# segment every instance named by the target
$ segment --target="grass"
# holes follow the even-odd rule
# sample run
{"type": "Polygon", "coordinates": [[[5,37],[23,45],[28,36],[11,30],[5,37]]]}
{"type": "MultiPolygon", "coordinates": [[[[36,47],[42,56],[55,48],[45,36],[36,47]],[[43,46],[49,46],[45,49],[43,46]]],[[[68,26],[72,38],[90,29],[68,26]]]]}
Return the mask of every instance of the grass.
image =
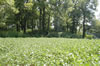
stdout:
{"type": "Polygon", "coordinates": [[[72,65],[79,66],[99,66],[100,64],[100,40],[95,40],[91,39],[93,40],[83,39],[74,39],[58,38],[0,38],[0,65],[3,66],[74,66],[72,65]]]}

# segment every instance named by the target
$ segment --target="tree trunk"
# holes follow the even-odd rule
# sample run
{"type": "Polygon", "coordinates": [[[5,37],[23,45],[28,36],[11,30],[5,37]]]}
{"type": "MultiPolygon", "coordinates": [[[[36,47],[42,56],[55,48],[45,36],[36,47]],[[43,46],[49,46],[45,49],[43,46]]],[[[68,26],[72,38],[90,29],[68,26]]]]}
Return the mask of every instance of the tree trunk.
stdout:
{"type": "Polygon", "coordinates": [[[16,18],[15,19],[17,23],[16,24],[16,31],[19,32],[20,32],[20,13],[16,14],[15,15],[16,18]]]}
{"type": "Polygon", "coordinates": [[[21,30],[23,30],[23,22],[21,20],[20,24],[21,26],[21,30]]]}
{"type": "Polygon", "coordinates": [[[27,25],[26,27],[26,22],[25,20],[23,28],[23,32],[26,33],[26,29],[27,25]]]}
{"type": "Polygon", "coordinates": [[[75,17],[73,17],[72,28],[72,34],[76,33],[75,32],[75,17]]]}
{"type": "Polygon", "coordinates": [[[50,29],[50,15],[49,13],[48,22],[48,32],[50,29]]]}
{"type": "Polygon", "coordinates": [[[18,23],[16,25],[16,31],[19,32],[20,32],[20,27],[18,23]]]}
{"type": "MultiPolygon", "coordinates": [[[[39,29],[41,32],[42,28],[42,10],[40,6],[39,8],[40,13],[39,20],[39,29]]],[[[36,0],[40,3],[41,3],[40,0],[36,0]]]]}
{"type": "Polygon", "coordinates": [[[39,29],[41,32],[42,24],[42,9],[40,7],[40,11],[39,22],[39,29]]]}
{"type": "Polygon", "coordinates": [[[66,21],[67,27],[67,31],[68,33],[69,25],[66,21]]]}
{"type": "Polygon", "coordinates": [[[26,33],[27,25],[27,20],[26,19],[27,17],[26,16],[28,15],[24,16],[23,28],[23,32],[26,33]]]}
{"type": "Polygon", "coordinates": [[[45,6],[43,9],[43,16],[42,25],[42,29],[44,33],[45,30],[45,6]]]}
{"type": "Polygon", "coordinates": [[[83,36],[81,37],[85,38],[86,29],[85,28],[85,20],[86,22],[85,17],[86,19],[85,15],[85,11],[84,13],[83,16],[84,14],[83,20],[84,18],[83,25],[83,36]]]}
{"type": "Polygon", "coordinates": [[[33,18],[31,23],[32,27],[31,30],[32,28],[32,33],[33,31],[34,25],[33,24],[33,18]]]}

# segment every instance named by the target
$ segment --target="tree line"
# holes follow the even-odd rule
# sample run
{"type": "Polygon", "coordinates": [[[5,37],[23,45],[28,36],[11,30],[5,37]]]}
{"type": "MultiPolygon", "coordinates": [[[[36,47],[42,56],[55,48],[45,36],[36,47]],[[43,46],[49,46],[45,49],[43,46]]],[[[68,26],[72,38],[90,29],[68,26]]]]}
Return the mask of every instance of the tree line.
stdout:
{"type": "Polygon", "coordinates": [[[31,29],[32,33],[33,32],[36,30],[40,32],[47,33],[45,32],[50,32],[52,30],[56,32],[60,32],[65,31],[69,32],[73,34],[77,34],[77,32],[82,32],[82,36],[84,39],[87,30],[92,27],[89,25],[92,25],[95,19],[95,15],[94,15],[97,5],[97,0],[0,0],[0,25],[1,25],[0,29],[6,28],[10,28],[10,27],[14,29],[19,32],[22,31],[24,32],[22,33],[26,33],[27,31],[27,29],[31,29]],[[15,27],[12,27],[13,26],[15,27]]]}

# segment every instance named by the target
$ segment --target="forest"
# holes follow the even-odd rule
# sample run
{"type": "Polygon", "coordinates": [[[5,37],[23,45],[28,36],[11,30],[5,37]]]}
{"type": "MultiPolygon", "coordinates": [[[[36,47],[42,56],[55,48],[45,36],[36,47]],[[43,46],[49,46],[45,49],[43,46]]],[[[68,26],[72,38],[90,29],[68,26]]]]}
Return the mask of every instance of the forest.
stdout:
{"type": "Polygon", "coordinates": [[[97,18],[96,20],[95,14],[98,3],[97,0],[0,0],[0,36],[3,37],[43,37],[59,37],[76,38],[86,38],[84,37],[91,38],[100,37],[99,32],[100,34],[100,29],[99,31],[100,26],[100,22],[97,18]]]}

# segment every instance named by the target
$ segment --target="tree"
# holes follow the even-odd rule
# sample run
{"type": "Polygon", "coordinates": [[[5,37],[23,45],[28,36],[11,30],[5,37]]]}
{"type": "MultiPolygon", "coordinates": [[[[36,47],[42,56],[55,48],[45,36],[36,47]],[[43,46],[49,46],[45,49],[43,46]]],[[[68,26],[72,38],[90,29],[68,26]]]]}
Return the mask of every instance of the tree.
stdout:
{"type": "Polygon", "coordinates": [[[73,34],[77,34],[78,28],[78,27],[82,27],[84,29],[78,29],[83,31],[82,36],[84,39],[85,35],[85,34],[89,27],[88,28],[88,23],[92,23],[94,19],[93,20],[94,16],[94,12],[96,8],[97,4],[97,0],[0,0],[0,23],[4,23],[6,27],[8,27],[12,25],[14,25],[14,28],[13,28],[15,31],[15,24],[16,26],[16,31],[21,32],[19,31],[23,31],[23,33],[26,33],[30,28],[33,33],[35,29],[37,32],[41,32],[43,34],[49,32],[50,32],[50,28],[53,24],[55,32],[66,31],[71,33],[73,34]]]}
{"type": "Polygon", "coordinates": [[[83,36],[82,36],[84,39],[86,31],[86,25],[85,27],[86,21],[89,21],[91,19],[89,17],[94,15],[90,15],[95,13],[92,11],[95,10],[97,5],[97,0],[80,0],[79,4],[80,3],[81,4],[80,7],[82,13],[83,19],[83,36]]]}
{"type": "MultiPolygon", "coordinates": [[[[16,29],[18,32],[19,30],[20,32],[21,26],[23,30],[22,21],[24,9],[24,0],[15,0],[15,7],[18,11],[19,12],[14,15],[16,16],[15,19],[17,21],[16,24],[16,29]]],[[[25,33],[25,28],[24,31],[25,33]]],[[[24,25],[24,27],[25,27],[25,26],[24,25]]]]}

